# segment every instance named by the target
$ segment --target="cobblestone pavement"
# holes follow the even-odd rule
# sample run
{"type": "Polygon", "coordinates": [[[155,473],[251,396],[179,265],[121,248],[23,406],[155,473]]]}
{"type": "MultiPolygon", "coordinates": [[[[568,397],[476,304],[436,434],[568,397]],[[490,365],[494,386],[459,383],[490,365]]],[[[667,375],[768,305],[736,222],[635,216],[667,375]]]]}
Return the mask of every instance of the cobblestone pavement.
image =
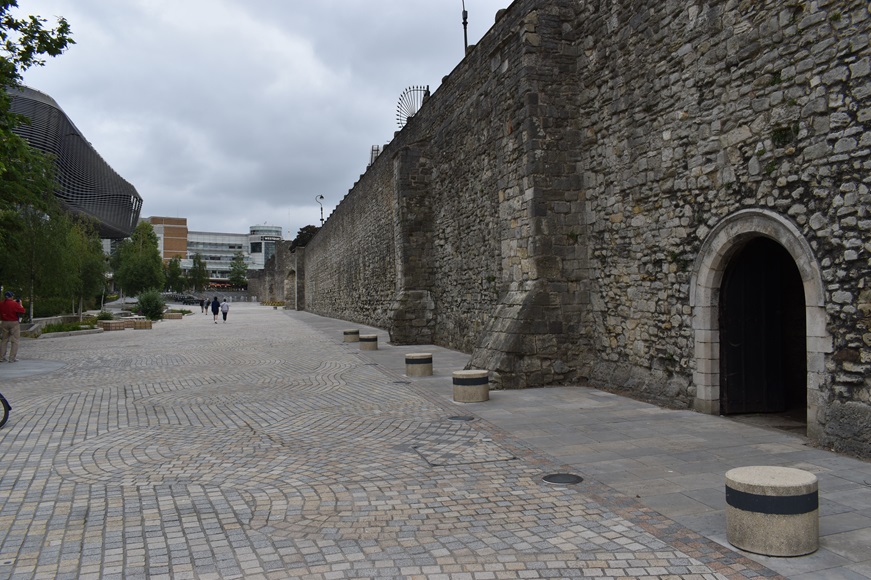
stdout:
{"type": "Polygon", "coordinates": [[[588,479],[577,485],[551,485],[541,477],[566,468],[483,420],[459,420],[463,408],[431,393],[427,386],[374,363],[338,333],[323,332],[304,315],[247,304],[234,304],[227,323],[216,325],[202,313],[156,324],[154,328],[22,342],[20,369],[37,359],[45,372],[28,376],[0,375],[0,389],[13,405],[10,421],[0,432],[0,578],[418,578],[467,580],[564,577],[697,578],[777,577],[772,571],[668,519],[606,485],[588,479]]]}

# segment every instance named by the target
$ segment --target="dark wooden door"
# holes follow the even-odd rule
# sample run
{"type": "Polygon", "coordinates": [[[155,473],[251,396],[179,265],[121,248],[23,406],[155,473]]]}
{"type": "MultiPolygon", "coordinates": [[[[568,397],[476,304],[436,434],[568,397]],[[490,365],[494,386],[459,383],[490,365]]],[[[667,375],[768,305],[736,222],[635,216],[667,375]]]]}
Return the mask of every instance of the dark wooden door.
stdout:
{"type": "Polygon", "coordinates": [[[804,403],[806,385],[806,364],[804,296],[799,272],[788,252],[777,243],[766,238],[751,240],[732,260],[725,273],[720,296],[721,411],[725,414],[752,413],[781,413],[804,403]]]}

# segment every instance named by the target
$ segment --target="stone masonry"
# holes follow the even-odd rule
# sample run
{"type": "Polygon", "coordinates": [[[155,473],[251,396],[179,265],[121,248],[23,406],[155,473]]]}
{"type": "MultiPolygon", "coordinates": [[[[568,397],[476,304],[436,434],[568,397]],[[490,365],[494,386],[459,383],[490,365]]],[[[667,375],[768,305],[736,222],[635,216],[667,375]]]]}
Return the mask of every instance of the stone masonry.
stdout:
{"type": "Polygon", "coordinates": [[[871,221],[868,211],[871,162],[871,17],[868,2],[857,0],[712,0],[707,2],[667,0],[516,0],[427,100],[350,191],[291,268],[278,262],[258,279],[264,296],[295,297],[289,306],[388,329],[397,344],[439,344],[473,354],[471,366],[491,370],[491,382],[502,388],[584,383],[615,388],[658,403],[716,413],[721,411],[720,291],[731,259],[752,239],[768,238],[787,251],[799,273],[805,306],[808,434],[835,449],[871,456],[871,221]],[[292,268],[294,292],[284,290],[292,268]]]}

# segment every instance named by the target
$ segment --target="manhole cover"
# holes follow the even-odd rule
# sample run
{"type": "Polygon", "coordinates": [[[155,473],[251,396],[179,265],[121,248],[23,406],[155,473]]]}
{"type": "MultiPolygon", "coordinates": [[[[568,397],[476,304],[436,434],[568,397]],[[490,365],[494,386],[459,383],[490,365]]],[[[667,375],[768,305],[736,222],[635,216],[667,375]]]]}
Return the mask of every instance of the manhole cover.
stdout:
{"type": "Polygon", "coordinates": [[[475,417],[469,416],[453,416],[448,418],[449,420],[456,421],[473,421],[475,417]]]}
{"type": "Polygon", "coordinates": [[[394,381],[393,384],[410,384],[410,381],[394,381]]]}
{"type": "Polygon", "coordinates": [[[582,482],[584,479],[577,475],[561,473],[545,475],[542,479],[546,482],[554,484],[577,484],[582,482]]]}

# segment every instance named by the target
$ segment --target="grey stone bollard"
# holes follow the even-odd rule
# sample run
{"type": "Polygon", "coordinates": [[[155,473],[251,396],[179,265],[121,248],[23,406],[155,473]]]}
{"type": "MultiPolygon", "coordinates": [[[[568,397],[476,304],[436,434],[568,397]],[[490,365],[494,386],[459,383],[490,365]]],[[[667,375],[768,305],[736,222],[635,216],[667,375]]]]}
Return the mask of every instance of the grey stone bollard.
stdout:
{"type": "Polygon", "coordinates": [[[453,401],[458,402],[468,403],[477,402],[489,401],[489,372],[485,370],[462,370],[453,372],[453,401]]]}
{"type": "Polygon", "coordinates": [[[378,344],[377,335],[359,335],[359,346],[360,350],[373,351],[378,349],[378,344]]]}
{"type": "Polygon", "coordinates": [[[817,550],[819,545],[819,521],[818,480],[814,474],[799,469],[771,466],[752,466],[732,469],[726,473],[726,513],[727,539],[732,545],[749,552],[770,556],[799,556],[809,554],[817,550]]]}
{"type": "Polygon", "coordinates": [[[432,376],[433,372],[433,361],[431,353],[409,353],[405,355],[406,376],[415,377],[432,376]]]}
{"type": "Polygon", "coordinates": [[[347,329],[343,331],[343,342],[359,342],[359,330],[355,329],[347,329]]]}

